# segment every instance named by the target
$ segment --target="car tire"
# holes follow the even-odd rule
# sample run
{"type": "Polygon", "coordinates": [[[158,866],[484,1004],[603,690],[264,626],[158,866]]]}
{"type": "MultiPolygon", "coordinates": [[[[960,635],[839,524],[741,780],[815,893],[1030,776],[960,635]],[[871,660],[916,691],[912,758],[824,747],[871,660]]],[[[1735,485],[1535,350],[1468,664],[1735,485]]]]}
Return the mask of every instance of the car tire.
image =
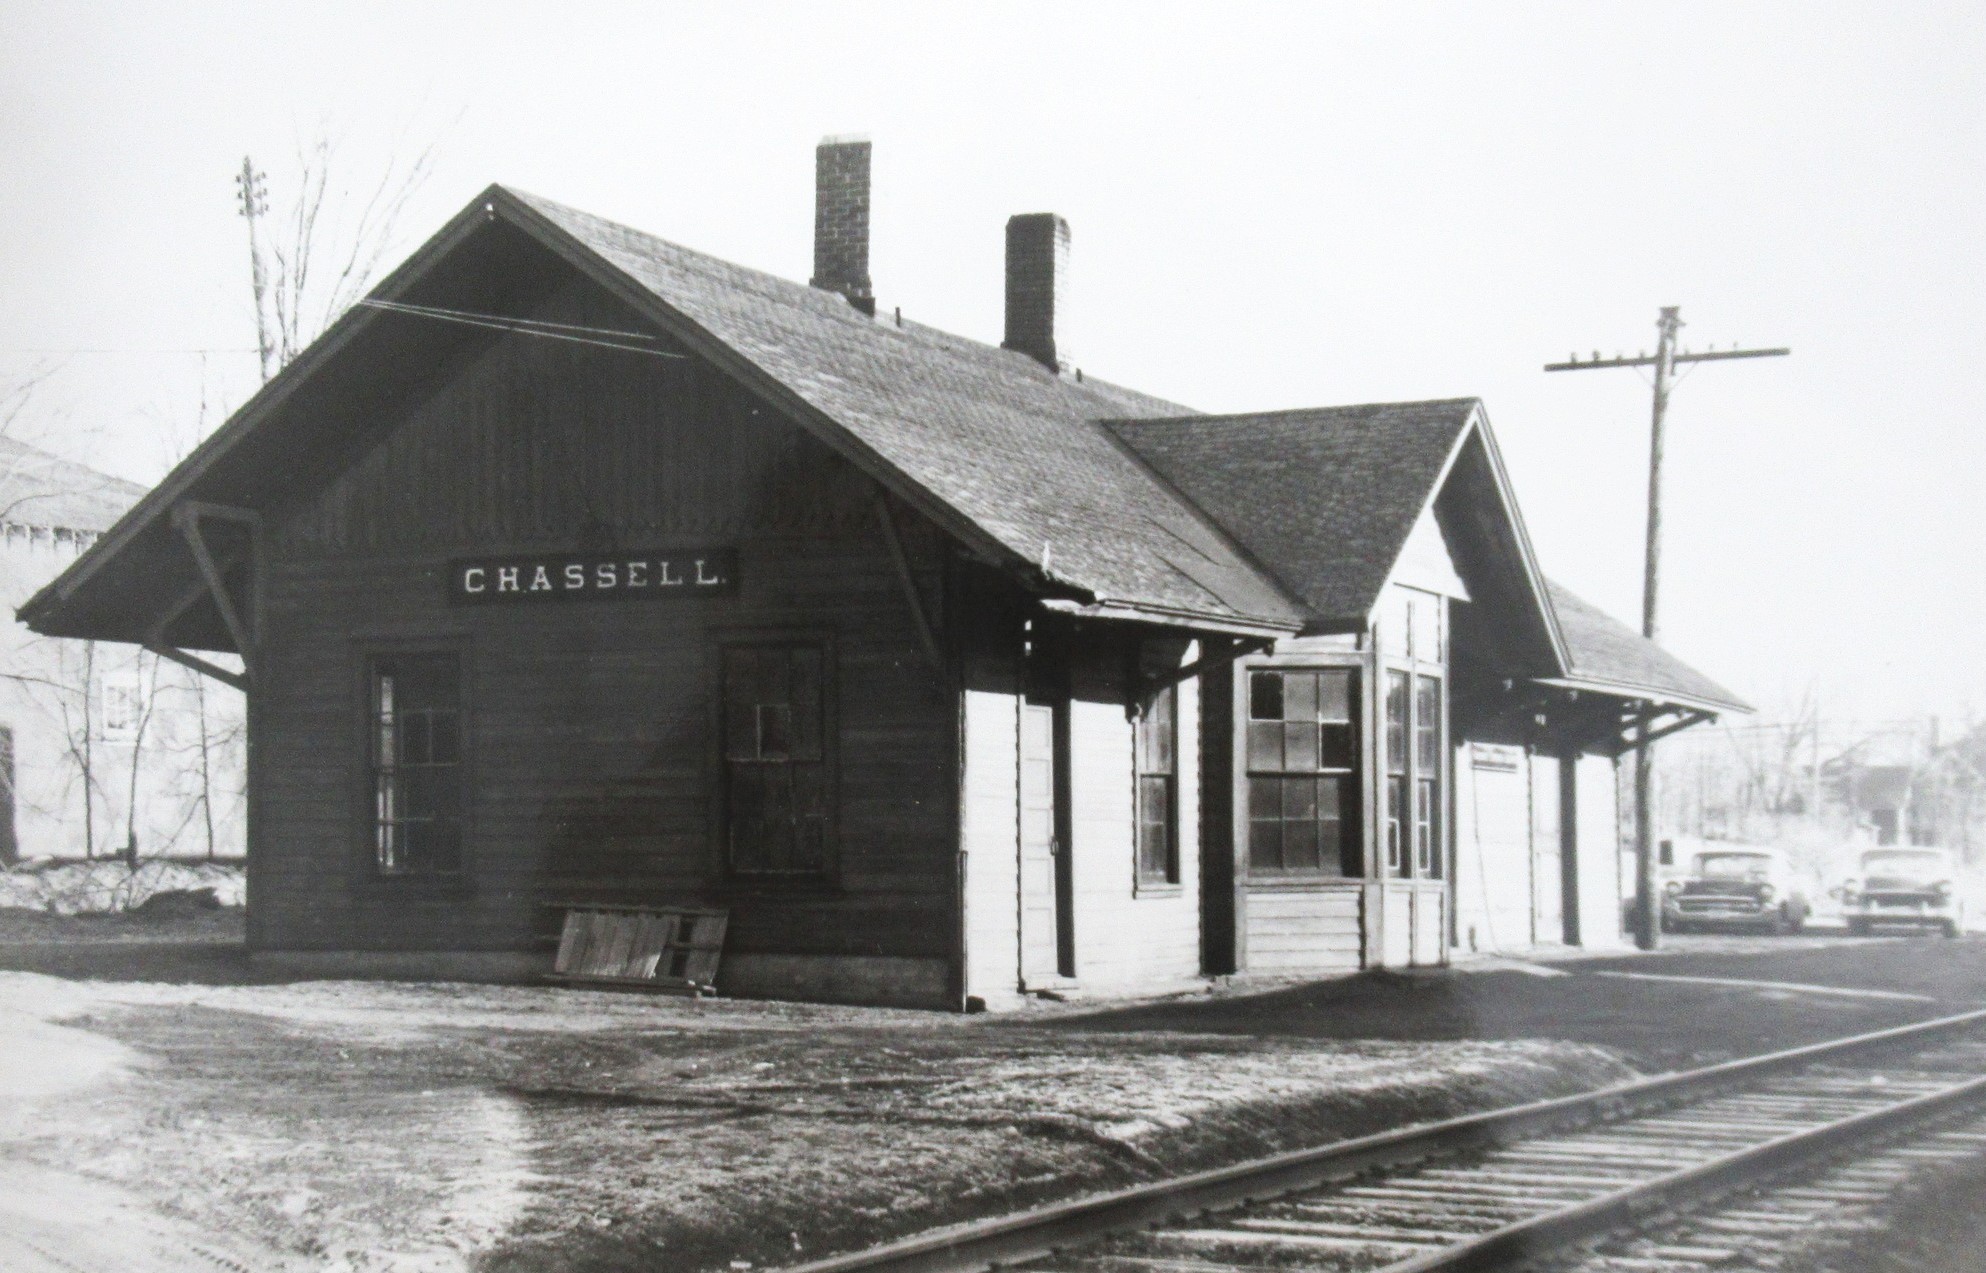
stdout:
{"type": "Polygon", "coordinates": [[[1848,934],[1857,937],[1864,937],[1870,934],[1870,923],[1866,918],[1852,917],[1845,921],[1848,934]]]}
{"type": "Polygon", "coordinates": [[[1961,932],[1959,923],[1953,919],[1942,920],[1940,930],[1946,939],[1955,939],[1959,937],[1961,932]]]}
{"type": "Polygon", "coordinates": [[[1789,906],[1783,908],[1776,916],[1771,928],[1775,935],[1796,935],[1801,932],[1804,924],[1804,916],[1795,908],[1789,906]]]}

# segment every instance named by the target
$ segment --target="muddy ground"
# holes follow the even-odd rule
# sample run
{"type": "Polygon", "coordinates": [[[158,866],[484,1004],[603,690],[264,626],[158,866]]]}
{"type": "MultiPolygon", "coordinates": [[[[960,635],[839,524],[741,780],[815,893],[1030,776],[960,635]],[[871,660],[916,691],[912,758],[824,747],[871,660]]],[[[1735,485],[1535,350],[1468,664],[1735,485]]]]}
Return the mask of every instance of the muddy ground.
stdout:
{"type": "Polygon", "coordinates": [[[1660,957],[1501,966],[1435,975],[1377,975],[1120,1007],[1067,1005],[996,1017],[666,999],[552,988],[309,981],[253,985],[225,911],[154,924],[0,916],[0,1122],[0,1222],[85,1268],[250,1268],[581,1270],[764,1267],[976,1215],[1253,1155],[1950,1011],[1986,997],[1986,941],[1680,939],[1660,957]]]}

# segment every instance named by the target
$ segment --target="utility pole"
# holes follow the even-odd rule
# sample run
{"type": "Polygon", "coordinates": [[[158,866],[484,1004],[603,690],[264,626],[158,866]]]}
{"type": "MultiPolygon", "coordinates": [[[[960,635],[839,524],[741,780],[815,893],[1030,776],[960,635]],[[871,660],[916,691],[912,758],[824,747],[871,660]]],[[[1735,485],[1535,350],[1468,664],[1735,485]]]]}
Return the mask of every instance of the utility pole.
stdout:
{"type": "MultiPolygon", "coordinates": [[[[1567,362],[1546,365],[1547,372],[1645,366],[1654,368],[1643,602],[1643,635],[1652,641],[1658,637],[1658,598],[1661,516],[1661,474],[1664,440],[1664,420],[1677,364],[1789,355],[1790,348],[1688,352],[1677,350],[1676,338],[1683,324],[1678,306],[1660,309],[1656,354],[1602,359],[1597,351],[1585,362],[1572,355],[1567,362]]],[[[1636,873],[1634,938],[1639,949],[1654,950],[1659,944],[1659,909],[1656,893],[1657,860],[1654,842],[1654,759],[1651,735],[1655,712],[1644,705],[1637,730],[1635,785],[1636,873]]]]}
{"type": "Polygon", "coordinates": [[[255,170],[249,157],[244,157],[241,171],[235,176],[240,204],[239,214],[247,220],[257,327],[258,347],[262,380],[266,383],[271,378],[274,353],[268,330],[265,302],[266,279],[257,238],[257,219],[268,212],[265,175],[255,170]]]}

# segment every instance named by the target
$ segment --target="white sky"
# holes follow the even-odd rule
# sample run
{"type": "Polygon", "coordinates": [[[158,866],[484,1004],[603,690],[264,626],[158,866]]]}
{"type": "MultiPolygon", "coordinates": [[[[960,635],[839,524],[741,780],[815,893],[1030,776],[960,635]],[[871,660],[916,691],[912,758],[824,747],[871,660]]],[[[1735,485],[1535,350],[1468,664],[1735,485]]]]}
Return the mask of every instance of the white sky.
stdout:
{"type": "Polygon", "coordinates": [[[1702,366],[1680,384],[1669,415],[1664,604],[1665,643],[1774,713],[1817,682],[1830,717],[1986,713],[1986,521],[1978,513],[1986,453],[1980,357],[1986,338],[1986,164],[1981,164],[1986,16],[1961,4],[1111,6],[67,4],[0,1],[0,384],[43,364],[57,369],[33,400],[30,440],[149,482],[196,433],[199,403],[238,405],[254,381],[244,224],[234,214],[232,175],[252,152],[281,204],[298,140],[333,134],[343,178],[362,185],[421,145],[437,141],[437,168],[402,222],[403,252],[497,179],[797,280],[810,272],[812,145],[823,133],[866,132],[876,141],[873,271],[881,304],[981,340],[1000,338],[1002,225],[1011,212],[1055,210],[1073,222],[1075,298],[1067,343],[1084,370],[1212,411],[1467,395],[1485,398],[1547,572],[1624,618],[1637,618],[1649,392],[1636,371],[1543,375],[1544,361],[1651,347],[1657,307],[1682,305],[1688,344],[1792,345],[1793,358],[1702,366]]]}

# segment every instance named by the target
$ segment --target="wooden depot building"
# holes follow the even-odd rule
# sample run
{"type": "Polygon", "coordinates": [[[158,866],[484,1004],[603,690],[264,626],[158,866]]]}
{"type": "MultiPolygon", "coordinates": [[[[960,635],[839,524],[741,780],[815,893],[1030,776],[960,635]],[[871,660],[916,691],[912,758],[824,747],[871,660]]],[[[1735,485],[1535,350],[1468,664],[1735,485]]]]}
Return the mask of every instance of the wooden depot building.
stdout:
{"type": "Polygon", "coordinates": [[[1744,707],[1734,696],[1544,579],[1480,402],[1467,399],[1211,417],[1082,375],[1057,346],[1069,227],[1046,213],[1008,222],[1005,342],[996,348],[877,312],[868,277],[868,143],[831,140],[817,154],[816,277],[803,287],[499,185],[486,190],[231,419],[20,613],[38,633],[143,645],[242,686],[248,694],[249,942],[259,959],[330,972],[525,977],[548,970],[562,905],[712,906],[729,913],[717,984],[736,994],[958,1008],[1011,1005],[1027,994],[1140,993],[1233,973],[1293,975],[1444,962],[1459,952],[1618,942],[1623,881],[1613,766],[1644,718],[1660,733],[1744,707]]]}

